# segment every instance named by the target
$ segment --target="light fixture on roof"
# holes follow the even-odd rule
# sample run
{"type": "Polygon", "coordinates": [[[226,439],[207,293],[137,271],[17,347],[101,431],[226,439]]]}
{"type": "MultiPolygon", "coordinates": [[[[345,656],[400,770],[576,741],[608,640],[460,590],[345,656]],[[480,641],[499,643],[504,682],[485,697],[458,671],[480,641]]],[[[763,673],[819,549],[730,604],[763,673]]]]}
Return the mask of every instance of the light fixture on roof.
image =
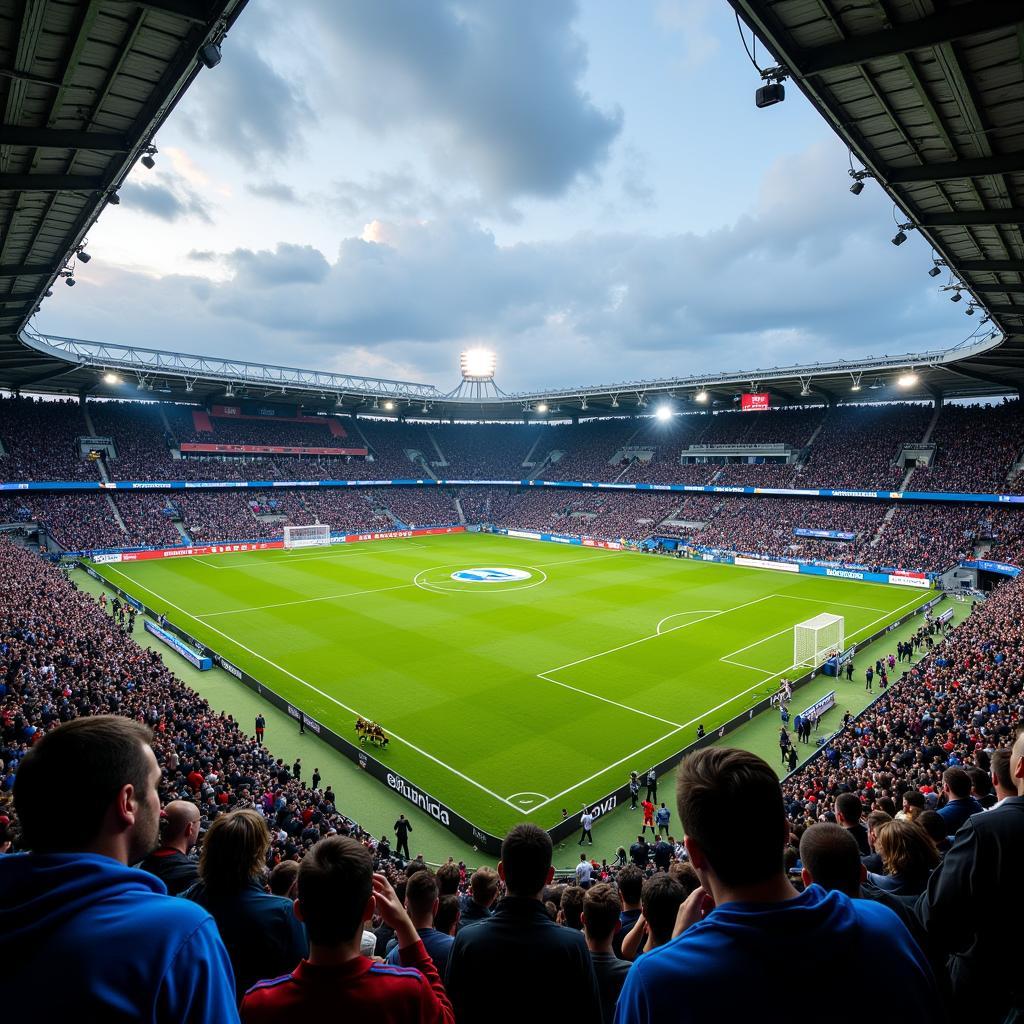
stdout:
{"type": "Polygon", "coordinates": [[[44,297],[51,297],[53,294],[52,289],[48,289],[44,292],[44,297]]]}
{"type": "Polygon", "coordinates": [[[853,392],[859,392],[861,389],[861,385],[855,382],[851,386],[850,390],[853,392]]]}
{"type": "Polygon", "coordinates": [[[637,397],[637,403],[638,407],[646,407],[647,403],[646,394],[640,393],[637,397]]]}
{"type": "Polygon", "coordinates": [[[861,389],[861,385],[862,373],[857,373],[855,374],[851,373],[852,384],[850,390],[853,392],[859,392],[861,389]]]}
{"type": "Polygon", "coordinates": [[[375,396],[373,400],[372,407],[370,407],[374,410],[379,410],[379,405],[378,400],[375,396]]]}
{"type": "Polygon", "coordinates": [[[335,406],[339,408],[343,406],[343,395],[338,394],[335,399],[335,406]]]}
{"type": "Polygon", "coordinates": [[[696,392],[694,396],[694,401],[701,403],[707,403],[709,395],[707,391],[703,388],[702,388],[696,392]]]}
{"type": "Polygon", "coordinates": [[[673,409],[669,404],[665,403],[657,407],[655,411],[656,418],[660,421],[665,422],[671,419],[673,415],[673,409]]]}
{"type": "Polygon", "coordinates": [[[68,287],[75,287],[76,282],[73,276],[73,271],[69,270],[64,270],[60,272],[59,276],[64,279],[65,283],[68,287]]]}
{"type": "Polygon", "coordinates": [[[109,192],[106,198],[108,204],[113,205],[119,205],[121,201],[119,196],[117,192],[109,192]]]}
{"type": "Polygon", "coordinates": [[[113,385],[120,383],[120,378],[116,373],[109,371],[104,374],[103,378],[104,384],[113,385]]]}
{"type": "Polygon", "coordinates": [[[933,278],[939,276],[941,273],[941,269],[939,265],[935,264],[928,270],[928,275],[933,278]]]}
{"type": "Polygon", "coordinates": [[[911,222],[898,224],[898,231],[891,241],[894,246],[901,246],[907,239],[906,231],[912,230],[914,226],[911,222]]]}
{"type": "Polygon", "coordinates": [[[755,91],[755,103],[758,108],[763,108],[783,102],[785,98],[784,80],[789,77],[788,70],[782,65],[775,67],[760,70],[762,80],[767,83],[755,91]]]}
{"type": "Polygon", "coordinates": [[[613,396],[611,403],[611,408],[618,408],[619,406],[618,395],[613,396]]]}
{"type": "Polygon", "coordinates": [[[222,56],[221,48],[216,42],[210,41],[201,47],[198,53],[198,57],[201,63],[208,69],[213,69],[221,62],[222,56]]]}
{"type": "Polygon", "coordinates": [[[977,307],[971,302],[965,310],[966,315],[973,316],[975,312],[977,307]]]}
{"type": "Polygon", "coordinates": [[[493,380],[496,369],[496,355],[494,351],[481,347],[476,347],[463,351],[460,355],[460,370],[464,380],[474,382],[484,382],[493,380]]]}
{"type": "Polygon", "coordinates": [[[89,253],[85,251],[84,247],[78,250],[76,255],[79,261],[83,263],[88,263],[92,258],[89,253]]]}
{"type": "Polygon", "coordinates": [[[155,165],[154,157],[158,153],[157,146],[150,144],[144,148],[140,163],[149,170],[153,169],[155,165]]]}
{"type": "Polygon", "coordinates": [[[424,403],[421,410],[422,414],[428,414],[430,410],[428,404],[424,403]]]}
{"type": "Polygon", "coordinates": [[[904,388],[911,387],[917,383],[918,383],[919,377],[915,372],[911,371],[900,375],[897,379],[897,383],[899,386],[904,388]]]}
{"type": "Polygon", "coordinates": [[[849,190],[853,195],[858,196],[864,191],[864,179],[873,177],[872,172],[865,170],[856,171],[851,167],[848,173],[853,180],[849,190]]]}
{"type": "Polygon", "coordinates": [[[541,402],[536,405],[535,409],[539,413],[546,413],[550,407],[545,402],[541,402]]]}
{"type": "Polygon", "coordinates": [[[232,384],[230,383],[226,386],[224,394],[226,398],[231,398],[235,397],[235,392],[232,384]]]}
{"type": "Polygon", "coordinates": [[[954,289],[950,299],[951,302],[957,303],[962,300],[962,295],[959,289],[954,289]]]}
{"type": "Polygon", "coordinates": [[[383,407],[386,411],[390,411],[394,410],[395,406],[394,402],[390,400],[386,400],[383,407]]]}

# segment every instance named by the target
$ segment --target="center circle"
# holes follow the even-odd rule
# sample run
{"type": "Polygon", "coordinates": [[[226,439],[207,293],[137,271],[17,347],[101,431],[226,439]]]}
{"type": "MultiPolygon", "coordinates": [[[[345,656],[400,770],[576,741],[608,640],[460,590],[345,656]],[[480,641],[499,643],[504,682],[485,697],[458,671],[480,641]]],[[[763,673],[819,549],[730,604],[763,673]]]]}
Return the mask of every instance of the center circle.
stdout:
{"type": "Polygon", "coordinates": [[[506,583],[531,579],[533,574],[521,569],[502,567],[485,567],[477,568],[460,569],[450,575],[450,579],[462,582],[488,584],[501,583],[506,583]]]}
{"type": "Polygon", "coordinates": [[[439,593],[500,593],[533,588],[546,582],[548,578],[545,571],[530,565],[498,566],[483,567],[454,563],[420,570],[413,578],[413,584],[421,589],[439,593]]]}

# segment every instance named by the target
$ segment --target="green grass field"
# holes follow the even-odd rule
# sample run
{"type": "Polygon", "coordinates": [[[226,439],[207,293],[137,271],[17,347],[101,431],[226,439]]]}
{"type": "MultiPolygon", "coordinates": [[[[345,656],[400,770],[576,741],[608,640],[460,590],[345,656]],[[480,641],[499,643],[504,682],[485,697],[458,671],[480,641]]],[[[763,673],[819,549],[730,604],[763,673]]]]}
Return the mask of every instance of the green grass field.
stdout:
{"type": "Polygon", "coordinates": [[[546,827],[623,783],[631,769],[645,770],[692,741],[699,721],[710,731],[773,691],[792,663],[792,626],[823,611],[844,615],[847,641],[859,639],[928,600],[932,592],[474,534],[464,534],[300,550],[234,554],[96,566],[96,570],[337,732],[353,738],[356,714],[380,722],[393,740],[380,759],[476,824],[498,835],[524,817],[546,827]],[[454,578],[452,574],[479,567],[518,570],[498,583],[454,578]]]}

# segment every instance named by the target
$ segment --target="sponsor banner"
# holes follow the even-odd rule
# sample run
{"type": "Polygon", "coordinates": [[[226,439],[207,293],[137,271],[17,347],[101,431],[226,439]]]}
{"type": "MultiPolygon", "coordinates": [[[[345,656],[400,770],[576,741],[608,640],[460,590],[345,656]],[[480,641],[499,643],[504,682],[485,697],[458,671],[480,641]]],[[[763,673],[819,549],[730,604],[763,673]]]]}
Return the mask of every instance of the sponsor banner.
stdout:
{"type": "Polygon", "coordinates": [[[140,612],[144,612],[144,607],[140,601],[129,595],[125,595],[125,601],[140,612]]]}
{"type": "Polygon", "coordinates": [[[1009,563],[981,559],[961,561],[960,565],[965,568],[969,568],[1014,577],[1018,576],[1023,570],[1019,567],[1009,563]]]}
{"type": "Polygon", "coordinates": [[[885,581],[893,585],[912,587],[922,589],[928,589],[932,587],[932,583],[930,579],[925,576],[915,576],[907,574],[888,574],[885,581]]]}
{"type": "Polygon", "coordinates": [[[215,662],[225,671],[241,681],[243,677],[241,670],[218,655],[214,655],[215,662]]]}
{"type": "Polygon", "coordinates": [[[620,542],[616,541],[601,540],[589,537],[585,537],[581,540],[583,546],[591,547],[610,550],[622,550],[623,546],[620,542]]]}
{"type": "Polygon", "coordinates": [[[770,408],[770,393],[743,393],[741,396],[741,411],[745,412],[752,411],[768,411],[770,408]]]}
{"type": "Polygon", "coordinates": [[[789,562],[779,562],[743,556],[736,556],[733,560],[733,564],[741,566],[755,568],[789,572],[799,572],[801,567],[798,564],[789,562]]]}
{"type": "Polygon", "coordinates": [[[540,533],[529,531],[522,531],[513,529],[509,529],[504,532],[509,536],[523,539],[540,540],[543,538],[540,533]]]}
{"type": "Polygon", "coordinates": [[[836,705],[836,691],[832,690],[806,709],[800,713],[800,717],[815,719],[836,705]]]}
{"type": "Polygon", "coordinates": [[[857,536],[856,533],[840,531],[799,528],[794,528],[793,532],[795,536],[846,541],[855,541],[857,536]]]}
{"type": "Polygon", "coordinates": [[[364,457],[369,453],[366,448],[340,448],[322,447],[221,444],[187,442],[180,445],[180,449],[183,453],[238,454],[272,454],[334,456],[353,456],[364,457]]]}
{"type": "Polygon", "coordinates": [[[97,564],[113,563],[117,563],[121,561],[123,556],[118,552],[113,553],[97,554],[92,557],[92,561],[97,564]]]}
{"type": "Polygon", "coordinates": [[[304,727],[310,729],[315,735],[320,735],[322,728],[320,724],[300,710],[289,704],[287,707],[287,713],[296,720],[302,722],[304,727]]]}
{"type": "Polygon", "coordinates": [[[277,549],[283,548],[283,541],[277,541],[228,543],[126,552],[121,555],[123,562],[195,556],[206,556],[216,554],[235,553],[277,549]]]}
{"type": "Polygon", "coordinates": [[[198,669],[204,671],[211,669],[212,661],[210,657],[199,654],[180,638],[145,618],[144,627],[147,632],[153,635],[162,642],[173,649],[198,669]]]}
{"type": "Polygon", "coordinates": [[[940,625],[951,621],[954,615],[954,608],[949,608],[937,616],[937,621],[940,625]]]}

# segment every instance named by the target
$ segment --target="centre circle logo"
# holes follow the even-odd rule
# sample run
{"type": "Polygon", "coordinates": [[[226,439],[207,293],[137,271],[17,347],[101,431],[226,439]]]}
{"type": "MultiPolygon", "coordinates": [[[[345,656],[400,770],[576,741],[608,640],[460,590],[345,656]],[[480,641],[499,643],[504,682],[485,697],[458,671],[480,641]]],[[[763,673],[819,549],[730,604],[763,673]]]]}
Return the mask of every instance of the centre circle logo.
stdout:
{"type": "Polygon", "coordinates": [[[531,579],[532,574],[523,570],[510,568],[485,567],[459,570],[451,574],[451,579],[462,582],[481,583],[504,583],[531,579]]]}

